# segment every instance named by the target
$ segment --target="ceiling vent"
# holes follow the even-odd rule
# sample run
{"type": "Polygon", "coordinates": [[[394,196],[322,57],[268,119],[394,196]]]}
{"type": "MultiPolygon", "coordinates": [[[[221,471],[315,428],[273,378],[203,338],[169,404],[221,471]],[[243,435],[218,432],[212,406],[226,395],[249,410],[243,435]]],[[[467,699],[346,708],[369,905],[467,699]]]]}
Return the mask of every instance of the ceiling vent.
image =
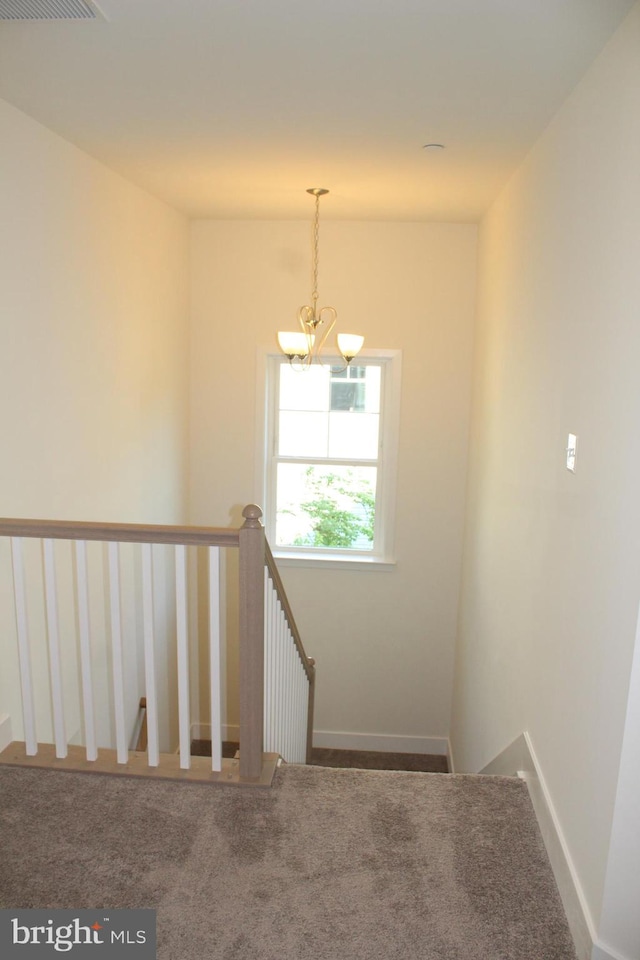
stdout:
{"type": "Polygon", "coordinates": [[[0,0],[0,20],[11,21],[66,20],[86,20],[104,18],[99,9],[91,0],[0,0]]]}

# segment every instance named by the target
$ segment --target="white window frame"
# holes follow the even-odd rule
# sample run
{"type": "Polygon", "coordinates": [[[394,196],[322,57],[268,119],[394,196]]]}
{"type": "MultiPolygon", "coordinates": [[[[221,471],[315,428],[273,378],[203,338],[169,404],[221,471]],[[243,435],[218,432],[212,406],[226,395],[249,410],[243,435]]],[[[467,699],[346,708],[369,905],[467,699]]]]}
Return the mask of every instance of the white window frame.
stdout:
{"type": "MultiPolygon", "coordinates": [[[[395,524],[398,448],[400,420],[401,378],[401,350],[364,348],[353,363],[359,366],[369,363],[380,364],[383,368],[380,410],[381,415],[378,472],[376,488],[376,514],[374,550],[365,552],[322,547],[275,547],[275,472],[276,468],[275,441],[278,410],[274,375],[277,365],[286,360],[281,353],[258,351],[258,397],[256,431],[257,437],[256,472],[255,488],[257,493],[256,502],[261,505],[264,513],[263,520],[271,549],[281,566],[325,567],[329,565],[347,566],[351,569],[395,569],[395,524]]],[[[342,365],[341,357],[328,355],[322,359],[325,365],[342,365]]]]}

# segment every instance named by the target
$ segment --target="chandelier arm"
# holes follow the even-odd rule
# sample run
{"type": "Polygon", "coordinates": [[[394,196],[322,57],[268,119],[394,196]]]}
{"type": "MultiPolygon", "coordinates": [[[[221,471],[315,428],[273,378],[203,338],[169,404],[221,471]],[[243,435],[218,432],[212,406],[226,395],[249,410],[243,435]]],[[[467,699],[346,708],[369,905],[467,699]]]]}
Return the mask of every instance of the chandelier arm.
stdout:
{"type": "Polygon", "coordinates": [[[303,333],[307,336],[309,332],[313,327],[313,316],[314,316],[312,308],[306,305],[299,308],[298,319],[303,333]]]}
{"type": "Polygon", "coordinates": [[[314,329],[315,331],[315,310],[308,306],[304,306],[299,309],[298,317],[301,329],[307,340],[307,353],[304,359],[303,364],[308,367],[311,362],[315,338],[314,329]]]}
{"type": "Polygon", "coordinates": [[[316,358],[322,365],[321,355],[321,351],[329,335],[332,331],[337,321],[337,311],[332,307],[328,306],[326,307],[322,307],[318,315],[319,326],[326,322],[322,316],[325,312],[329,314],[331,318],[326,328],[319,339],[317,339],[314,352],[316,358]]]}

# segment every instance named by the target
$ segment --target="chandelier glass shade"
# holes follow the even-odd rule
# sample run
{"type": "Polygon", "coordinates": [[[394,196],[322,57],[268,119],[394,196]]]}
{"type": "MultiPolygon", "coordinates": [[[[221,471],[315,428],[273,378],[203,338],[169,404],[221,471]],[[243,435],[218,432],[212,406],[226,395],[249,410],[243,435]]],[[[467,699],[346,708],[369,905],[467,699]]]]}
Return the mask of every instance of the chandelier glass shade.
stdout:
{"type": "MultiPolygon", "coordinates": [[[[328,193],[326,188],[310,188],[306,191],[315,197],[315,211],[313,233],[313,286],[310,305],[301,306],[298,313],[300,331],[278,331],[278,340],[280,348],[292,365],[307,368],[314,359],[320,362],[320,353],[337,320],[337,311],[331,306],[318,307],[319,217],[319,207],[320,197],[328,193]]],[[[352,361],[363,345],[364,337],[351,334],[337,334],[337,346],[346,366],[352,361]]]]}

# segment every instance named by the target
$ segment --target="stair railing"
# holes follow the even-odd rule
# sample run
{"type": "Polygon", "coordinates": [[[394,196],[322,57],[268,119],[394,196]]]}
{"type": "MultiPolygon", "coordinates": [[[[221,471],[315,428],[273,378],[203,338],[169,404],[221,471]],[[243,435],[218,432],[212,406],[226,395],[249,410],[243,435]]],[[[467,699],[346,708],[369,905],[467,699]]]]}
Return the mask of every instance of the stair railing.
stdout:
{"type": "MultiPolygon", "coordinates": [[[[191,728],[190,701],[191,686],[188,613],[187,545],[208,548],[209,627],[208,632],[212,757],[207,780],[268,783],[272,777],[279,750],[264,750],[265,701],[273,702],[270,688],[265,698],[265,572],[270,555],[260,520],[261,508],[251,504],[243,509],[244,525],[238,529],[0,519],[0,536],[10,538],[24,736],[23,756],[36,759],[39,749],[36,733],[36,708],[32,666],[34,657],[47,661],[56,765],[61,766],[71,753],[74,769],[104,769],[142,775],[177,775],[187,779],[201,779],[203,758],[190,756],[191,728]],[[154,572],[151,546],[155,544],[173,545],[175,557],[175,632],[179,759],[159,751],[156,647],[154,619],[154,572]],[[147,765],[142,771],[139,756],[129,750],[125,709],[125,655],[130,637],[123,636],[120,543],[141,544],[141,591],[147,765]],[[240,742],[239,761],[222,761],[222,694],[220,600],[220,549],[239,549],[239,634],[240,742]],[[110,685],[116,750],[98,748],[96,734],[95,680],[93,676],[87,543],[95,540],[106,544],[108,574],[105,601],[109,609],[111,674],[110,685]],[[85,757],[78,761],[78,749],[69,747],[65,719],[64,677],[70,641],[60,634],[54,541],[66,540],[74,544],[74,590],[76,611],[79,685],[85,757]],[[23,541],[36,539],[42,542],[44,621],[42,644],[34,651],[29,629],[30,602],[23,553],[23,541]]],[[[4,763],[11,752],[8,747],[1,758],[4,763]]],[[[305,656],[306,670],[314,668],[305,656]]],[[[289,621],[293,622],[285,597],[289,621]]]]}
{"type": "Polygon", "coordinates": [[[265,749],[278,752],[288,763],[309,763],[311,758],[315,688],[315,661],[306,654],[279,572],[269,546],[265,542],[265,712],[265,749]]]}

